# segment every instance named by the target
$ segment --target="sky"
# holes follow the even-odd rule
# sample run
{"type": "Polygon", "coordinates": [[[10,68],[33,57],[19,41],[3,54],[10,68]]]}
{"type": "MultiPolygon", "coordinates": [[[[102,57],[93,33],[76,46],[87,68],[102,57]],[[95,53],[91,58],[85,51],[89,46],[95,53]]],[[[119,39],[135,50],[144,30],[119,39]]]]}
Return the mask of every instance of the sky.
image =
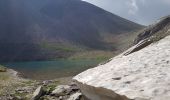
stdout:
{"type": "Polygon", "coordinates": [[[169,15],[170,15],[170,0],[82,0],[89,2],[106,10],[122,17],[135,22],[144,25],[148,25],[154,23],[154,22],[162,17],[169,15]]]}

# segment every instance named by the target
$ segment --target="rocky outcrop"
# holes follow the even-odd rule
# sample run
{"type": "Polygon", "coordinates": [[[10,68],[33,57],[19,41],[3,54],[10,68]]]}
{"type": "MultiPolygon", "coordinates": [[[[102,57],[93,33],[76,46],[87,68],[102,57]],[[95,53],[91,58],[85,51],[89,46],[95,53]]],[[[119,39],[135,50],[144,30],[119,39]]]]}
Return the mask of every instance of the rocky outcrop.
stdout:
{"type": "Polygon", "coordinates": [[[37,81],[26,79],[21,78],[17,76],[17,72],[11,69],[8,69],[7,67],[7,72],[0,72],[0,93],[0,100],[69,100],[67,99],[74,100],[84,100],[82,95],[80,95],[80,90],[74,82],[67,83],[70,85],[59,85],[65,83],[59,83],[62,81],[58,81],[61,79],[51,80],[41,81],[37,81]]]}
{"type": "MultiPolygon", "coordinates": [[[[49,82],[50,81],[46,81],[42,83],[44,84],[42,87],[43,95],[42,92],[41,93],[40,88],[38,88],[34,94],[34,96],[36,92],[36,98],[38,98],[33,100],[37,100],[84,100],[84,99],[79,89],[75,84],[66,85],[62,85],[52,84],[55,83],[51,81],[49,82]],[[54,85],[57,85],[55,88],[54,85]],[[41,95],[38,95],[39,94],[41,95]]],[[[35,99],[35,96],[34,97],[35,99]]]]}
{"type": "Polygon", "coordinates": [[[160,20],[155,23],[156,24],[151,25],[143,30],[139,32],[139,34],[135,40],[134,42],[134,46],[125,52],[124,55],[127,55],[140,50],[143,48],[144,48],[152,43],[153,43],[160,40],[165,37],[169,35],[170,35],[170,16],[167,16],[160,19],[160,20]]]}
{"type": "Polygon", "coordinates": [[[170,34],[167,34],[168,29],[169,31],[170,25],[170,15],[165,17],[162,18],[154,24],[151,25],[146,28],[140,32],[139,33],[139,34],[136,39],[135,38],[134,44],[136,44],[143,40],[148,39],[150,39],[153,40],[151,39],[155,37],[158,38],[159,41],[161,37],[162,38],[170,34]]]}
{"type": "Polygon", "coordinates": [[[154,33],[150,36],[149,34],[148,38],[143,38],[136,43],[138,44],[134,46],[128,50],[124,53],[112,58],[112,60],[107,63],[103,65],[99,65],[98,67],[90,69],[86,71],[81,73],[73,78],[73,79],[77,84],[80,88],[82,92],[88,99],[93,100],[170,100],[170,66],[170,37],[169,33],[170,25],[169,17],[166,17],[166,18],[155,25],[153,25],[154,27],[149,31],[154,33]],[[149,45],[146,45],[148,41],[149,45]],[[160,29],[159,31],[156,29],[160,29]]]}

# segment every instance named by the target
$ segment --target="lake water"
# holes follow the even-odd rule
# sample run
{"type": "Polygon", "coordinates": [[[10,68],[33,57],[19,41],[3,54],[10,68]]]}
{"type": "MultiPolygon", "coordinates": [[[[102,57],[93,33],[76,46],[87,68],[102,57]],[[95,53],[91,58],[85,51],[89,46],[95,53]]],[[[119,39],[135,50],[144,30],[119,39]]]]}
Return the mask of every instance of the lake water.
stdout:
{"type": "Polygon", "coordinates": [[[18,71],[19,72],[25,77],[27,78],[39,80],[46,80],[58,78],[67,77],[73,76],[89,68],[97,66],[101,61],[102,60],[59,60],[55,61],[40,61],[22,62],[18,62],[2,63],[2,65],[7,66],[5,67],[11,68],[18,71]]]}

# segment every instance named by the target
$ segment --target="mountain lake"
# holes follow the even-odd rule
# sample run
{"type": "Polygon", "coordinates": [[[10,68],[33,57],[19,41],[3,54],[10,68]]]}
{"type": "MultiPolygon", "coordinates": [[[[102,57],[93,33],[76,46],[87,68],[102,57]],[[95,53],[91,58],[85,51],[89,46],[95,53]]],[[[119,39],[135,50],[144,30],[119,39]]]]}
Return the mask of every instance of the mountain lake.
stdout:
{"type": "Polygon", "coordinates": [[[15,70],[17,71],[25,78],[39,80],[47,80],[66,77],[70,77],[75,75],[79,73],[88,69],[96,66],[104,60],[93,60],[95,59],[86,60],[82,59],[84,60],[65,60],[47,61],[38,61],[20,62],[15,62],[1,63],[1,65],[2,65],[15,70]]]}

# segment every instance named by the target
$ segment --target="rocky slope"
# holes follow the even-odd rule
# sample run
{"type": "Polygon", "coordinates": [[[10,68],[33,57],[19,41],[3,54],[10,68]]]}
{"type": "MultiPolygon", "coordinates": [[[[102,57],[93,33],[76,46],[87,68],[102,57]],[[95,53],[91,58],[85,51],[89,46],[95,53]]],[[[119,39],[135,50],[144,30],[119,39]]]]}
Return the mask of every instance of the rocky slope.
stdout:
{"type": "Polygon", "coordinates": [[[142,31],[139,35],[135,42],[135,45],[131,48],[123,53],[113,58],[107,63],[94,68],[88,70],[79,74],[73,78],[77,83],[86,97],[92,100],[170,100],[170,74],[170,40],[170,19],[169,15],[155,24],[150,26],[142,31]]]}
{"type": "Polygon", "coordinates": [[[38,81],[27,79],[22,78],[18,76],[18,72],[15,71],[11,69],[9,69],[0,65],[0,100],[84,100],[84,98],[80,90],[77,86],[77,85],[70,81],[71,82],[63,82],[63,78],[62,80],[59,79],[42,81],[38,81]]]}
{"type": "MultiPolygon", "coordinates": [[[[120,50],[118,47],[119,40],[118,36],[122,35],[126,37],[120,40],[130,39],[131,35],[129,32],[142,28],[142,26],[132,22],[110,13],[104,10],[86,2],[79,0],[23,0],[1,0],[0,3],[0,49],[0,61],[33,60],[46,60],[60,58],[66,58],[80,51],[85,50],[96,50],[111,51],[120,50]]],[[[127,43],[126,41],[123,42],[127,43]]]]}

